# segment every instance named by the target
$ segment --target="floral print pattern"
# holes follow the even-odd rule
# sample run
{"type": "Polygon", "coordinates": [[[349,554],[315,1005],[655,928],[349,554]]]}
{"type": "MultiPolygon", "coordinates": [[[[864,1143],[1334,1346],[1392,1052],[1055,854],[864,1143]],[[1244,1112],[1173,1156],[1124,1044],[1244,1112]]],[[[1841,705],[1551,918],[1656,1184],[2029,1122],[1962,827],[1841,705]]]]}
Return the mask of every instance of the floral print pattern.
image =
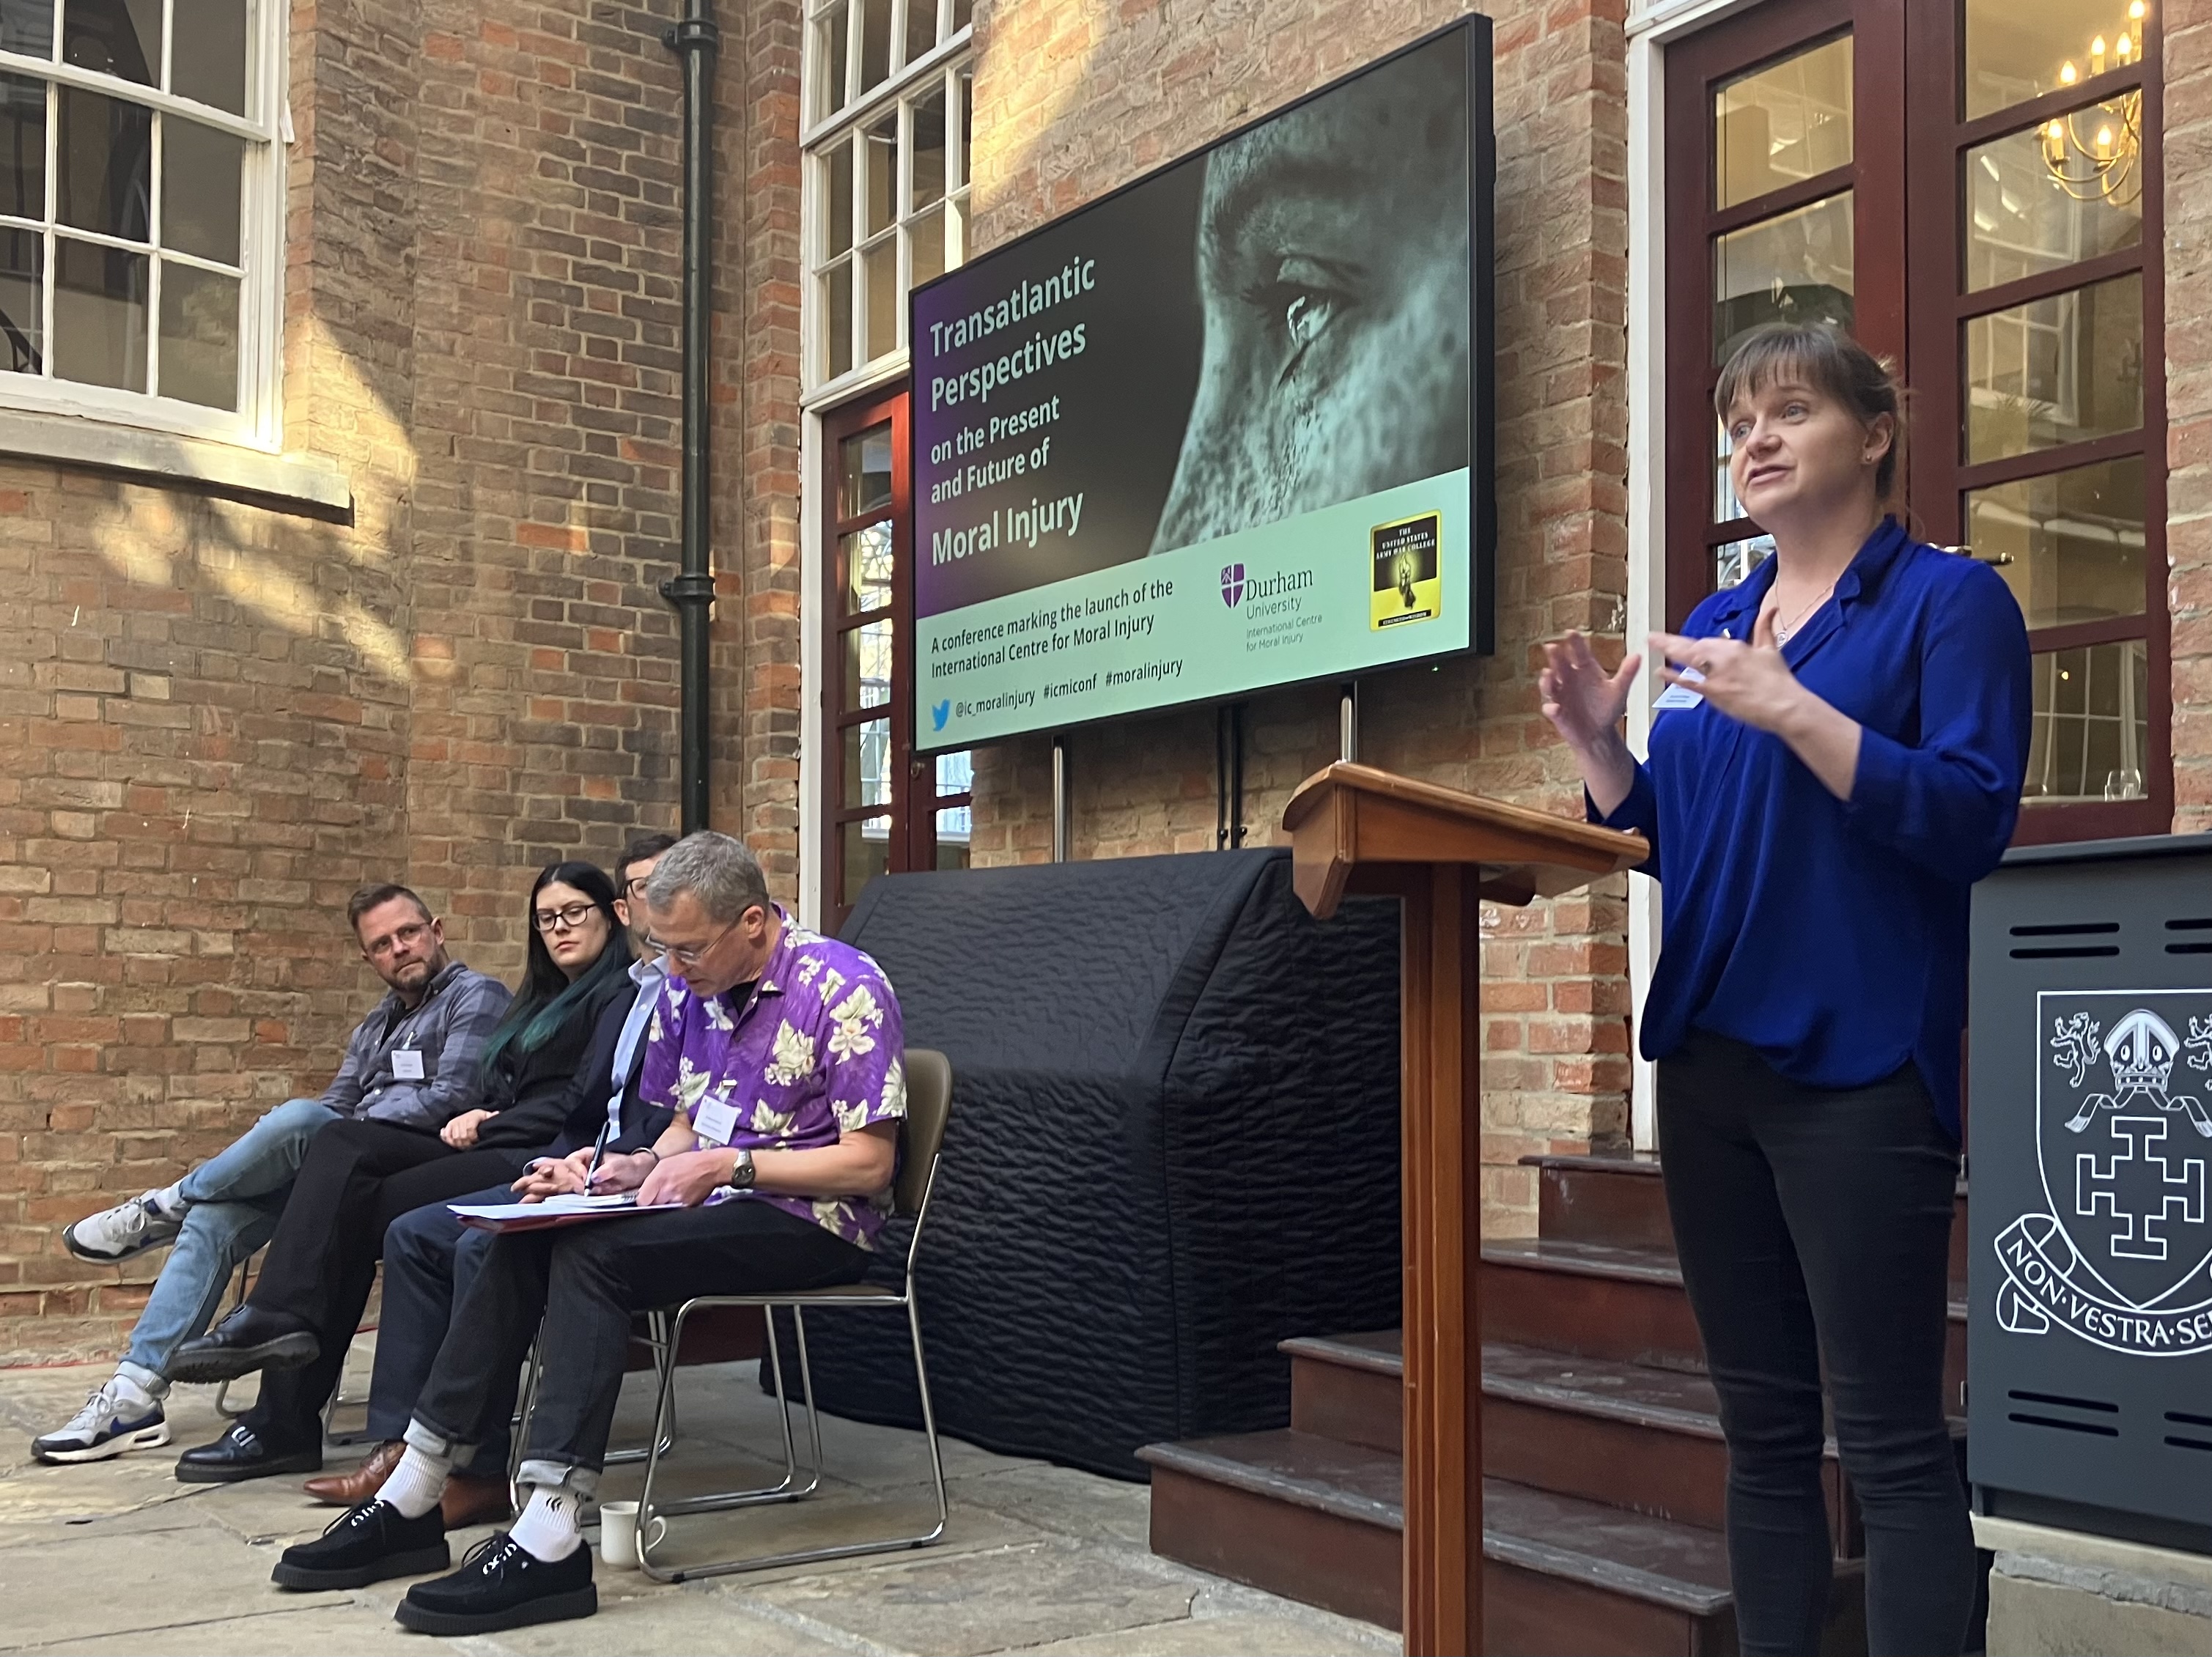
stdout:
{"type": "MultiPolygon", "coordinates": [[[[902,1119],[906,1111],[902,1023],[895,993],[877,963],[860,950],[801,927],[785,916],[782,933],[749,1001],[694,995],[680,977],[668,980],[648,1025],[639,1090],[643,1102],[677,1108],[695,1123],[702,1103],[737,1102],[737,1124],[730,1143],[749,1150],[817,1148],[875,1122],[902,1119]]],[[[891,1209],[889,1189],[871,1198],[818,1199],[758,1193],[743,1199],[765,1201],[870,1248],[891,1209]]],[[[741,1199],[726,1192],[713,1200],[741,1199]]]]}

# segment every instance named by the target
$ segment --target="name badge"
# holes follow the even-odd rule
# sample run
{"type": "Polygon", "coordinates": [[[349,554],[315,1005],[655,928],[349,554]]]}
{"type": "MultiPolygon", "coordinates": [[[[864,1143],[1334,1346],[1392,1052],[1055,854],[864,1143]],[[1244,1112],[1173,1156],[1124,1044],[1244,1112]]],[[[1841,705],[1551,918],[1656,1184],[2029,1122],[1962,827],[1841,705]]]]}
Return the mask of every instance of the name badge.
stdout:
{"type": "Polygon", "coordinates": [[[733,1137],[737,1126],[737,1107],[725,1096],[702,1100],[692,1119],[694,1132],[703,1141],[717,1145],[727,1144],[733,1137]]]}
{"type": "MultiPolygon", "coordinates": [[[[1668,686],[1653,701],[1654,712],[1698,707],[1703,701],[1702,693],[1692,689],[1689,683],[1674,683],[1668,686]]],[[[1705,676],[1693,667],[1684,666],[1677,670],[1681,678],[1694,683],[1701,683],[1705,676]]]]}
{"type": "Polygon", "coordinates": [[[395,1049],[390,1053],[394,1080],[419,1082],[427,1078],[423,1054],[419,1050],[395,1049]]]}

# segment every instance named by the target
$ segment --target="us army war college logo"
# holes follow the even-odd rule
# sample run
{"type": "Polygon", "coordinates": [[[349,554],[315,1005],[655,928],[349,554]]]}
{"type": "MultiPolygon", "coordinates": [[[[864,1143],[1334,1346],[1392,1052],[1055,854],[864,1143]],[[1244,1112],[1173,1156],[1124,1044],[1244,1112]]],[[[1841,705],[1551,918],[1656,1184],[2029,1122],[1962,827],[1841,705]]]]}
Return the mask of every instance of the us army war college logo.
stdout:
{"type": "Polygon", "coordinates": [[[2207,1211],[2207,1165],[2212,1162],[2212,1114],[2200,1095],[2212,1091],[2212,991],[2046,992],[2038,994],[2037,1145],[2047,1212],[2022,1215],[1996,1241],[2005,1276],[1995,1307],[2000,1327],[2015,1335],[2045,1336],[2056,1324],[2100,1348],[2136,1357],[2185,1356],[2212,1349],[2212,1217],[2207,1211]]]}

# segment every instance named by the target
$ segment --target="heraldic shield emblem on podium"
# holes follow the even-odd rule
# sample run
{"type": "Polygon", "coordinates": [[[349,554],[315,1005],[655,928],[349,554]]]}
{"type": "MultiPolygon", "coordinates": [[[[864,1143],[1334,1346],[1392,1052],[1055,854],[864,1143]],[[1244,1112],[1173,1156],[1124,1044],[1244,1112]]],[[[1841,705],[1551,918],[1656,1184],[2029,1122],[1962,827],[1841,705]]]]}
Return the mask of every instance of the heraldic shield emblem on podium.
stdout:
{"type": "Polygon", "coordinates": [[[2208,1177],[2212,1177],[2212,990],[2118,992],[2050,991],[2038,994],[2037,1145],[2047,1211],[2020,1216],[1995,1241],[2004,1274],[1995,1307],[1999,1326],[2014,1335],[2044,1336],[2063,1330],[2108,1350],[2149,1357],[2212,1352],[2212,1211],[2208,1209],[2208,1177]]]}

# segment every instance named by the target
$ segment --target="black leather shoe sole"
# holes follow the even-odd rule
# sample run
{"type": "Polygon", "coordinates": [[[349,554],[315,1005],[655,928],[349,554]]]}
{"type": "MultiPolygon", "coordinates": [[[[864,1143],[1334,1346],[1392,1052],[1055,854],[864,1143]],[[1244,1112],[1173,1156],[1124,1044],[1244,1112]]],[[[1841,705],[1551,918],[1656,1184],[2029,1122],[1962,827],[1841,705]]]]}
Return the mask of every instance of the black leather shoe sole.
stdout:
{"type": "Polygon", "coordinates": [[[268,1476],[319,1472],[322,1466],[322,1454],[318,1449],[271,1456],[252,1462],[196,1463],[181,1458],[174,1469],[174,1478],[180,1483],[235,1483],[268,1476]]]}
{"type": "Polygon", "coordinates": [[[452,1563],[449,1546],[442,1542],[435,1546],[398,1552],[364,1564],[342,1569],[319,1569],[280,1560],[272,1571],[271,1582],[279,1587],[304,1591],[350,1589],[398,1577],[428,1575],[449,1569],[452,1563]]]}
{"type": "Polygon", "coordinates": [[[238,1379],[264,1369],[288,1369],[303,1367],[313,1362],[319,1353],[319,1342],[313,1333],[302,1331],[289,1332],[255,1344],[194,1351],[189,1345],[172,1357],[167,1370],[170,1380],[191,1383],[212,1383],[238,1379]]]}
{"type": "Polygon", "coordinates": [[[599,1607],[595,1584],[588,1584],[580,1589],[531,1599],[495,1611],[476,1613],[442,1611],[421,1606],[410,1599],[403,1599],[395,1609],[395,1621],[415,1631],[438,1636],[467,1636],[592,1616],[599,1607]]]}

